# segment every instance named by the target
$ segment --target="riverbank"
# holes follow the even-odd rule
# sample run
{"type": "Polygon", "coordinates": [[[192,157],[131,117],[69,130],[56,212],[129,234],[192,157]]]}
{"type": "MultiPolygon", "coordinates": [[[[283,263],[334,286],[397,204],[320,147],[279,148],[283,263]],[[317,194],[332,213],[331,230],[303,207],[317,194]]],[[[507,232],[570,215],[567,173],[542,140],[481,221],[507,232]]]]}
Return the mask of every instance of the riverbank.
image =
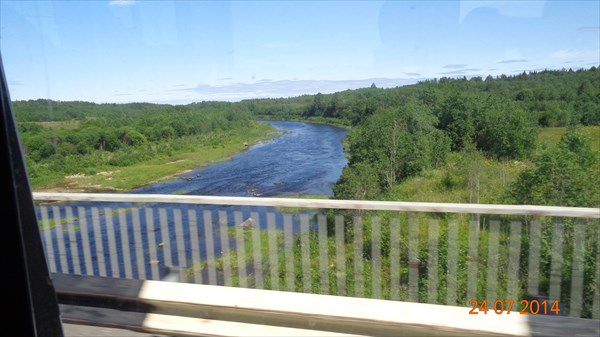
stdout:
{"type": "Polygon", "coordinates": [[[32,181],[32,189],[36,191],[69,192],[126,192],[136,188],[173,178],[178,175],[186,173],[197,167],[201,167],[228,160],[233,156],[244,151],[249,147],[261,141],[271,139],[278,136],[277,130],[268,123],[253,123],[249,129],[224,132],[218,146],[207,144],[202,137],[190,137],[186,139],[189,143],[184,149],[173,152],[170,156],[146,161],[127,166],[105,166],[97,167],[94,173],[88,174],[76,174],[63,177],[57,181],[45,186],[35,185],[32,181]]]}
{"type": "Polygon", "coordinates": [[[343,128],[349,130],[351,127],[350,122],[342,119],[336,118],[317,117],[313,116],[312,117],[296,118],[284,118],[276,116],[270,115],[256,115],[256,118],[259,120],[287,121],[300,122],[304,122],[309,123],[326,125],[338,127],[343,128]]]}

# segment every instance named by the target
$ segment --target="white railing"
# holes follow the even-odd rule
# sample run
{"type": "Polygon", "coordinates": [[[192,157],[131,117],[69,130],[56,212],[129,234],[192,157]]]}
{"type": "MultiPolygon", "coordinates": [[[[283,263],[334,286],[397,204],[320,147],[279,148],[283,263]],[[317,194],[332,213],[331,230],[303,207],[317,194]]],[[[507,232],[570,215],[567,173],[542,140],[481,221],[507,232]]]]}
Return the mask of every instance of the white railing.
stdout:
{"type": "Polygon", "coordinates": [[[600,218],[600,209],[594,208],[546,206],[514,205],[481,204],[441,203],[382,201],[348,200],[310,199],[276,198],[227,197],[219,196],[173,195],[143,194],[68,193],[34,192],[33,196],[36,201],[80,201],[113,202],[169,203],[249,206],[298,207],[328,209],[345,209],[417,212],[481,214],[490,214],[546,216],[554,216],[588,218],[600,218]]]}
{"type": "Polygon", "coordinates": [[[480,301],[513,300],[517,303],[526,296],[540,296],[552,303],[556,301],[570,316],[600,318],[600,232],[598,224],[600,209],[563,207],[327,200],[131,194],[33,193],[37,202],[62,202],[38,206],[42,229],[42,234],[51,271],[76,274],[156,280],[165,279],[196,283],[242,287],[468,306],[470,300],[480,301]]]}

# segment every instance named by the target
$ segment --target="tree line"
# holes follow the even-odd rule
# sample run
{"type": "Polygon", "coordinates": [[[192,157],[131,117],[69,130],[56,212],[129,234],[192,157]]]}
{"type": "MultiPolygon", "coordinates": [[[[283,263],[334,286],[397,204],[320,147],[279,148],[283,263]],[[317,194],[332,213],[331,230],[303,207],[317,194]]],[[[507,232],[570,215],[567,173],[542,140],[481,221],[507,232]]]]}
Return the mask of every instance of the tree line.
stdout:
{"type": "Polygon", "coordinates": [[[218,146],[224,142],[228,132],[244,130],[254,125],[253,117],[247,109],[242,106],[230,103],[214,102],[206,102],[177,106],[143,103],[121,104],[98,104],[86,102],[67,102],[43,100],[13,101],[18,128],[31,179],[36,182],[49,176],[61,176],[78,173],[93,174],[100,166],[125,166],[160,157],[168,157],[176,151],[195,142],[199,146],[218,146]]]}
{"type": "Polygon", "coordinates": [[[244,100],[240,104],[247,106],[252,113],[262,116],[282,119],[287,118],[312,117],[334,118],[343,120],[350,125],[356,125],[369,116],[383,108],[400,106],[408,97],[412,97],[433,109],[441,107],[457,93],[469,93],[481,99],[491,96],[512,103],[518,108],[524,111],[530,119],[540,126],[566,126],[570,124],[595,125],[600,124],[600,106],[598,95],[600,95],[600,76],[597,66],[589,69],[569,70],[552,70],[525,72],[512,76],[503,75],[495,77],[450,78],[446,77],[424,81],[411,85],[387,89],[381,89],[374,86],[356,90],[348,90],[331,94],[306,95],[290,98],[244,100]]]}
{"type": "Polygon", "coordinates": [[[13,103],[20,133],[22,136],[25,153],[35,160],[41,160],[55,154],[66,155],[83,155],[95,150],[114,151],[124,147],[142,145],[148,142],[153,142],[191,135],[207,134],[213,131],[223,131],[242,126],[247,126],[252,117],[248,111],[229,103],[198,103],[182,106],[161,105],[145,103],[121,104],[97,104],[85,102],[61,102],[41,100],[19,101],[13,103]],[[46,128],[38,122],[60,122],[75,121],[75,127],[46,128]]]}

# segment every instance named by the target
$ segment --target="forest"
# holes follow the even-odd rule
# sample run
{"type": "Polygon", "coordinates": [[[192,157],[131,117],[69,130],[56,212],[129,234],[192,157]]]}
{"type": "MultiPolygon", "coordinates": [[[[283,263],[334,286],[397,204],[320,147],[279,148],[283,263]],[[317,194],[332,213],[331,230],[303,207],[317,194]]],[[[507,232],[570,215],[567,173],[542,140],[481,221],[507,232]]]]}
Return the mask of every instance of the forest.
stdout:
{"type": "Polygon", "coordinates": [[[255,122],[247,109],[231,103],[207,102],[178,106],[143,103],[121,104],[97,104],[86,102],[70,102],[40,100],[13,102],[19,131],[33,189],[53,187],[80,188],[87,190],[126,190],[146,184],[165,175],[173,174],[172,169],[185,170],[202,164],[195,159],[201,158],[208,162],[223,159],[240,151],[245,143],[251,143],[266,136],[272,129],[265,124],[255,122]],[[109,172],[118,171],[114,181],[90,178],[100,172],[109,172]],[[85,180],[87,184],[70,184],[68,177],[86,177],[91,177],[85,180]],[[149,164],[142,170],[131,170],[141,164],[149,164]],[[165,162],[176,162],[165,172],[165,162]]]}
{"type": "Polygon", "coordinates": [[[335,188],[335,197],[342,199],[371,199],[460,202],[506,203],[597,207],[600,203],[600,193],[588,188],[590,182],[600,186],[599,164],[600,136],[600,69],[550,70],[538,72],[524,72],[515,76],[446,78],[423,81],[418,84],[382,90],[374,84],[369,88],[286,99],[261,99],[240,102],[253,113],[264,118],[281,119],[303,119],[350,126],[351,130],[347,138],[348,164],[335,188]],[[435,191],[428,194],[416,190],[416,185],[435,191]],[[417,175],[425,181],[415,184],[417,175]],[[492,178],[504,177],[502,182],[492,178]]]}

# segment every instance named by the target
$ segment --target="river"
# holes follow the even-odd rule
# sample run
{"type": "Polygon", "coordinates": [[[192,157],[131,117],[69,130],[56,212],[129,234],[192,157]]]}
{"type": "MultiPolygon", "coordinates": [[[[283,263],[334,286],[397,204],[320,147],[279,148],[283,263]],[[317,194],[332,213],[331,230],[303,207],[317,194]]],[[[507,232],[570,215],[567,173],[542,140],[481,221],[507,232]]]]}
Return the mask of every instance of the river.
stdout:
{"type": "Polygon", "coordinates": [[[249,150],[237,155],[228,161],[196,169],[175,179],[134,190],[133,193],[179,194],[233,196],[261,196],[266,197],[296,195],[332,195],[332,186],[338,179],[346,162],[342,142],[347,130],[333,126],[309,123],[282,121],[270,121],[268,122],[283,133],[280,137],[254,145],[249,150]]]}
{"type": "MultiPolygon", "coordinates": [[[[85,273],[104,276],[147,278],[153,273],[154,278],[164,278],[168,270],[162,267],[158,272],[149,261],[157,259],[161,266],[186,264],[193,258],[195,244],[198,257],[202,260],[220,256],[223,242],[219,233],[221,221],[225,221],[229,227],[238,226],[240,219],[255,218],[262,229],[267,227],[267,214],[271,213],[277,228],[282,228],[284,214],[274,207],[252,207],[170,204],[95,203],[86,202],[62,203],[58,206],[38,208],[38,217],[68,219],[61,232],[56,229],[43,231],[44,246],[52,245],[54,271],[73,273],[85,273]],[[197,229],[190,229],[190,209],[196,214],[197,229]],[[223,213],[227,215],[226,220],[219,217],[223,213]],[[122,212],[111,211],[120,207],[122,212]]],[[[348,130],[327,125],[300,122],[278,121],[264,121],[271,124],[281,133],[279,137],[257,144],[227,161],[196,169],[173,179],[136,189],[130,193],[204,195],[258,197],[320,195],[332,196],[332,187],[339,177],[346,163],[342,142],[348,130]]],[[[298,233],[301,229],[299,213],[291,217],[292,233],[298,233]]],[[[235,238],[229,235],[228,245],[235,250],[235,238]]],[[[315,210],[303,213],[315,214],[315,210]]]]}

